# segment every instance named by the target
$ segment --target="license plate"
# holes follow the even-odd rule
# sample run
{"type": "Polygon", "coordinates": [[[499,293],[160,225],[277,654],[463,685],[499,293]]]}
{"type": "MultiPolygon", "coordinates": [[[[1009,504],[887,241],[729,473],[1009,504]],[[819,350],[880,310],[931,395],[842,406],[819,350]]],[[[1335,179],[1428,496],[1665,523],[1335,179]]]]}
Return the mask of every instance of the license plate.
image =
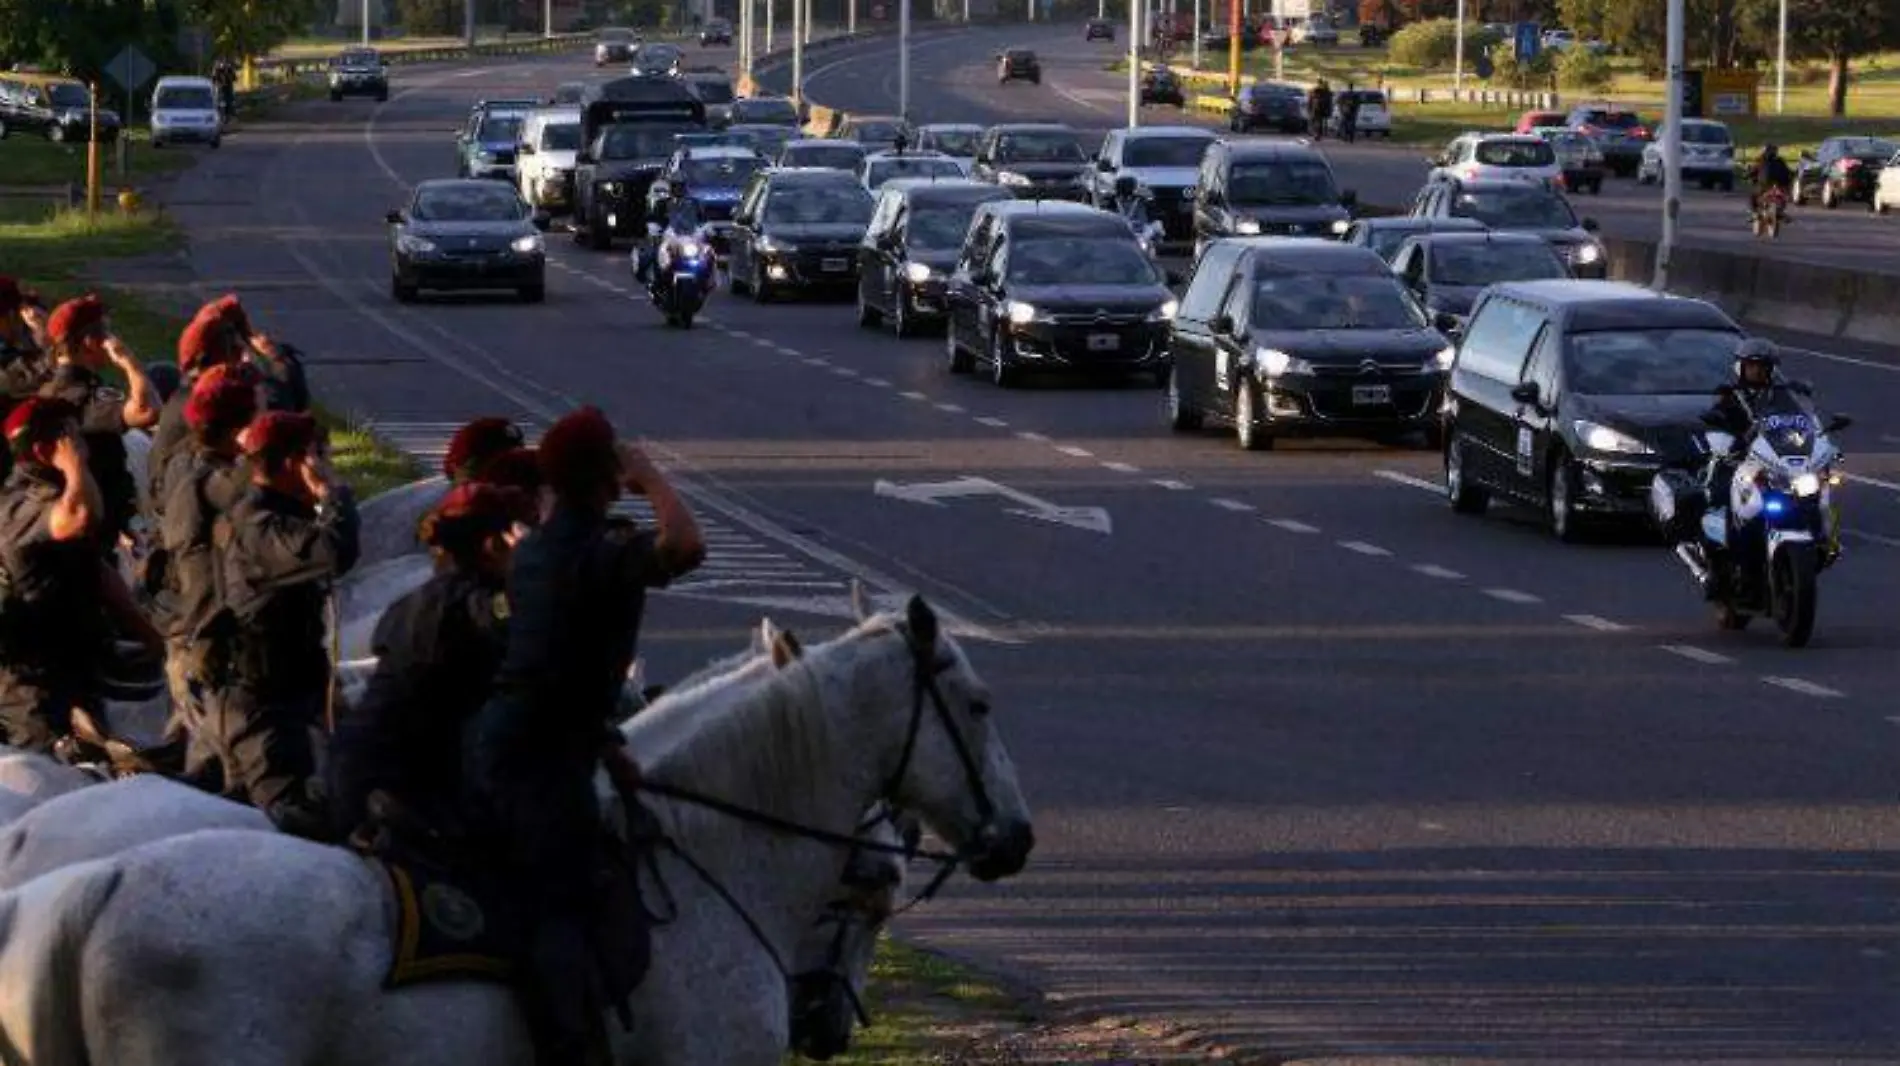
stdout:
{"type": "Polygon", "coordinates": [[[821,261],[821,269],[827,272],[845,272],[848,268],[848,260],[843,258],[828,258],[821,261]]]}
{"type": "Polygon", "coordinates": [[[1354,405],[1378,405],[1389,404],[1391,400],[1390,386],[1377,385],[1375,386],[1353,386],[1352,391],[1352,401],[1354,405]]]}
{"type": "Polygon", "coordinates": [[[1122,341],[1118,334],[1108,333],[1110,334],[1091,334],[1087,339],[1088,351],[1110,351],[1119,350],[1122,341]]]}

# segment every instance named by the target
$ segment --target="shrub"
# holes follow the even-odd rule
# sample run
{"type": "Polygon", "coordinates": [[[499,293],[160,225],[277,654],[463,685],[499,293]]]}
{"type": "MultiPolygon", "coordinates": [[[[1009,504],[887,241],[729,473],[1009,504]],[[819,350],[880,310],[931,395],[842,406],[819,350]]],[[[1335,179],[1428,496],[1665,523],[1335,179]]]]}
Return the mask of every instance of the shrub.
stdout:
{"type": "MultiPolygon", "coordinates": [[[[1434,19],[1409,24],[1392,35],[1388,47],[1388,57],[1393,64],[1424,70],[1449,68],[1454,64],[1456,51],[1456,23],[1449,19],[1434,19]]],[[[1465,28],[1465,55],[1468,63],[1483,51],[1491,37],[1473,20],[1467,20],[1465,28]]]]}
{"type": "Polygon", "coordinates": [[[1581,46],[1574,46],[1563,51],[1557,65],[1559,84],[1566,89],[1590,92],[1599,92],[1608,88],[1614,80],[1614,72],[1607,58],[1581,46]]]}
{"type": "Polygon", "coordinates": [[[405,34],[412,36],[444,36],[459,33],[463,26],[463,5],[455,0],[398,0],[397,6],[405,34]]]}
{"type": "Polygon", "coordinates": [[[1540,91],[1549,89],[1554,63],[1552,52],[1541,49],[1529,63],[1520,64],[1517,59],[1514,44],[1494,45],[1489,54],[1495,70],[1490,83],[1496,87],[1528,91],[1540,91]]]}

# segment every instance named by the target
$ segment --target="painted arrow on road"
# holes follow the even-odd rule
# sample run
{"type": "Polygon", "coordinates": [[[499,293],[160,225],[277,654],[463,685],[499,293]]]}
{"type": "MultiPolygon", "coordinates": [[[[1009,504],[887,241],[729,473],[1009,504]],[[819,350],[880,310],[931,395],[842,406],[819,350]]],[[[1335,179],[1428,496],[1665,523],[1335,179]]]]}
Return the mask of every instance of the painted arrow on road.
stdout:
{"type": "Polygon", "coordinates": [[[985,478],[966,476],[949,481],[906,484],[879,479],[874,486],[875,495],[943,508],[946,500],[982,496],[1002,497],[1021,506],[1005,509],[1005,513],[1104,534],[1112,534],[1112,520],[1106,509],[1099,507],[1070,507],[1058,505],[985,478]]]}

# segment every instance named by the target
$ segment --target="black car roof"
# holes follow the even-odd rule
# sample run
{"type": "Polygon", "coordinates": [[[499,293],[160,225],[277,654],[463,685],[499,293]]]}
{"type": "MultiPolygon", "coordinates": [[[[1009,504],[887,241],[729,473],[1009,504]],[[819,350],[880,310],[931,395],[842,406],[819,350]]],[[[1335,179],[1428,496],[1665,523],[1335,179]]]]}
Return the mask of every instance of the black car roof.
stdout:
{"type": "Polygon", "coordinates": [[[1289,160],[1312,160],[1326,163],[1325,157],[1313,147],[1294,143],[1266,141],[1228,142],[1230,160],[1284,159],[1289,160]]]}
{"type": "Polygon", "coordinates": [[[759,172],[765,175],[767,181],[772,184],[808,185],[837,184],[863,190],[863,186],[855,176],[850,173],[830,168],[814,167],[782,167],[759,172]]]}
{"type": "Polygon", "coordinates": [[[1072,127],[1063,123],[1048,123],[1023,122],[1019,123],[1000,123],[989,127],[990,131],[1015,133],[1026,132],[1057,132],[1076,135],[1077,131],[1072,127]]]}
{"type": "Polygon", "coordinates": [[[1319,238],[1251,237],[1230,240],[1243,246],[1245,259],[1255,274],[1262,273],[1391,274],[1391,266],[1384,258],[1367,248],[1319,238]]]}
{"type": "Polygon", "coordinates": [[[1541,245],[1548,247],[1550,242],[1538,234],[1518,231],[1503,231],[1481,230],[1474,231],[1458,230],[1454,231],[1421,232],[1406,239],[1422,246],[1501,244],[1541,245]]]}
{"type": "Polygon", "coordinates": [[[1663,294],[1627,282],[1559,279],[1499,283],[1492,290],[1495,295],[1515,298],[1544,306],[1560,316],[1564,330],[1571,333],[1621,330],[1697,328],[1741,333],[1741,329],[1727,314],[1706,301],[1663,294]]]}
{"type": "Polygon", "coordinates": [[[814,146],[820,146],[830,149],[848,149],[855,150],[863,154],[870,154],[862,142],[836,138],[824,138],[798,137],[787,142],[785,146],[787,150],[798,148],[814,146]]]}
{"type": "Polygon", "coordinates": [[[967,179],[927,180],[912,178],[897,178],[883,186],[895,190],[911,203],[984,203],[1013,197],[1008,191],[991,184],[967,179]]]}
{"type": "Polygon", "coordinates": [[[1396,230],[1426,232],[1486,232],[1489,228],[1477,220],[1461,217],[1423,216],[1389,216],[1361,219],[1357,221],[1369,230],[1396,230]]]}

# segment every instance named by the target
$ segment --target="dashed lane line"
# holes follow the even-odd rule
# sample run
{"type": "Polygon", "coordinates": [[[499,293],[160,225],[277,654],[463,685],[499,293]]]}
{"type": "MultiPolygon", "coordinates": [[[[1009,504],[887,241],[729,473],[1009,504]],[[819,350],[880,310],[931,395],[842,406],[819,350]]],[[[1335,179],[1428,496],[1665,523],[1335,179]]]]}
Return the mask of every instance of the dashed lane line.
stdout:
{"type": "Polygon", "coordinates": [[[1319,528],[1306,523],[1291,519],[1268,519],[1267,523],[1285,531],[1298,534],[1316,534],[1320,532],[1319,528]]]}
{"type": "Polygon", "coordinates": [[[1444,580],[1462,580],[1467,576],[1461,572],[1433,564],[1416,564],[1411,568],[1416,572],[1429,577],[1444,580]]]}
{"type": "Polygon", "coordinates": [[[1194,487],[1187,482],[1170,479],[1153,479],[1151,483],[1158,487],[1172,491],[1189,491],[1194,487]]]}
{"type": "Polygon", "coordinates": [[[1235,499],[1215,497],[1208,500],[1211,504],[1222,509],[1234,512],[1251,512],[1257,509],[1252,505],[1235,499]]]}
{"type": "Polygon", "coordinates": [[[1094,453],[1078,446],[1070,445],[1059,445],[1054,449],[1062,454],[1077,458],[1093,458],[1094,453]]]}
{"type": "Polygon", "coordinates": [[[1734,658],[1714,652],[1688,645],[1665,644],[1658,646],[1665,652],[1706,665],[1727,665],[1735,662],[1734,658]]]}
{"type": "Polygon", "coordinates": [[[1038,443],[1048,443],[1050,438],[1042,434],[1031,431],[1017,431],[1015,435],[1020,439],[1027,441],[1038,443]]]}
{"type": "Polygon", "coordinates": [[[1373,557],[1389,557],[1393,555],[1391,551],[1382,547],[1364,541],[1348,540],[1341,540],[1336,542],[1339,547],[1357,554],[1373,557]]]}
{"type": "Polygon", "coordinates": [[[1396,471],[1383,469],[1373,471],[1374,476],[1385,480],[1431,492],[1435,494],[1443,491],[1443,485],[1428,480],[1396,471]]]}
{"type": "Polygon", "coordinates": [[[978,423],[992,428],[996,428],[1000,429],[1008,427],[1009,423],[1003,419],[990,416],[978,416],[973,419],[978,423]]]}
{"type": "Polygon", "coordinates": [[[1491,588],[1484,590],[1484,594],[1502,602],[1525,605],[1534,604],[1543,602],[1541,597],[1514,589],[1504,588],[1491,588]]]}
{"type": "Polygon", "coordinates": [[[1106,469],[1118,473],[1129,475],[1140,474],[1140,468],[1128,463],[1116,461],[1103,461],[1102,466],[1106,469]]]}
{"type": "Polygon", "coordinates": [[[1567,614],[1562,617],[1567,621],[1579,626],[1601,632],[1626,632],[1630,627],[1599,616],[1586,614],[1567,614]]]}
{"type": "Polygon", "coordinates": [[[1803,679],[1778,676],[1763,676],[1761,680],[1770,685],[1801,694],[1821,698],[1842,698],[1844,693],[1803,679]]]}
{"type": "Polygon", "coordinates": [[[905,391],[898,394],[906,399],[917,402],[925,402],[930,399],[926,394],[914,391],[905,391]]]}

